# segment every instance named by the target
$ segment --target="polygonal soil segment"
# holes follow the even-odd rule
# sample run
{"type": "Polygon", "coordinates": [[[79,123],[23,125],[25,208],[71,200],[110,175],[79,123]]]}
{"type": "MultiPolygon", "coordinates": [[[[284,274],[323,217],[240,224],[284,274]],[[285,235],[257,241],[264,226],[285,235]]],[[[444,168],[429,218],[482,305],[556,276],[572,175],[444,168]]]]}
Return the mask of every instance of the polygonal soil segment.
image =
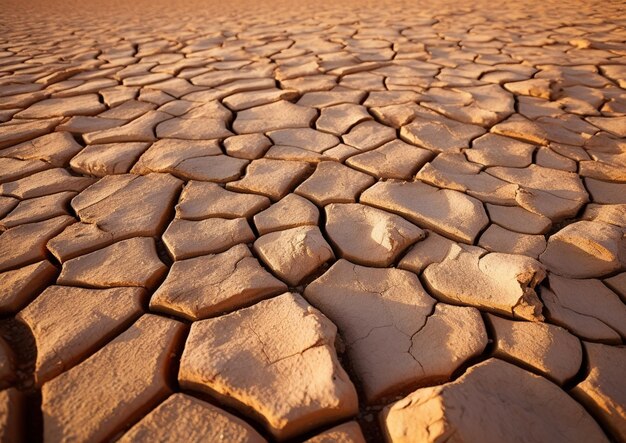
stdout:
{"type": "Polygon", "coordinates": [[[604,442],[608,440],[601,429],[584,408],[556,386],[541,377],[529,373],[515,366],[496,359],[490,359],[473,367],[457,381],[440,386],[420,389],[382,411],[380,416],[387,440],[396,442],[431,441],[456,434],[461,441],[476,441],[497,442],[510,438],[515,441],[524,441],[525,430],[521,423],[532,423],[534,435],[541,441],[572,441],[582,437],[586,441],[604,442]],[[482,415],[488,410],[498,420],[485,420],[482,415]]]}
{"type": "Polygon", "coordinates": [[[423,290],[417,277],[409,271],[372,268],[356,265],[341,259],[322,276],[307,286],[304,297],[327,315],[339,328],[354,370],[361,381],[368,402],[375,403],[408,387],[444,381],[465,361],[480,354],[487,344],[487,334],[477,309],[438,304],[423,290]],[[444,347],[434,339],[441,335],[447,336],[444,347]]]}
{"type": "Polygon", "coordinates": [[[528,257],[508,254],[488,253],[478,248],[474,248],[470,251],[454,245],[443,261],[429,265],[424,271],[424,280],[428,289],[439,298],[445,301],[475,306],[511,317],[535,321],[543,321],[542,304],[534,290],[535,286],[545,278],[545,269],[539,262],[528,257]]]}
{"type": "Polygon", "coordinates": [[[261,422],[274,437],[283,440],[314,427],[354,415],[358,408],[355,388],[337,359],[334,347],[336,328],[329,320],[297,294],[286,293],[277,297],[225,316],[193,323],[181,361],[179,380],[182,387],[207,392],[261,422]]]}

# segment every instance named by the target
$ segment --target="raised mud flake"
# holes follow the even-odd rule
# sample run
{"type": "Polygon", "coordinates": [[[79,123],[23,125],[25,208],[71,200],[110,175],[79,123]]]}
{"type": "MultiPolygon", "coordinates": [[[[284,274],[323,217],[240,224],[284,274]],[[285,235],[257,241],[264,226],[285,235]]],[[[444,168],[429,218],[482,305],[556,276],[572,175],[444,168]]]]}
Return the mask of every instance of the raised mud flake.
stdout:
{"type": "Polygon", "coordinates": [[[240,243],[249,243],[255,240],[255,236],[245,218],[228,219],[218,218],[209,218],[202,220],[188,220],[174,219],[162,236],[164,244],[174,260],[186,259],[202,255],[222,252],[240,243]]]}
{"type": "MultiPolygon", "coordinates": [[[[161,112],[167,113],[175,117],[181,117],[194,108],[199,106],[199,104],[191,101],[181,99],[179,100],[174,100],[157,107],[156,105],[150,103],[140,102],[142,101],[137,102],[145,105],[153,109],[157,109],[161,112]]],[[[140,115],[142,114],[148,111],[143,111],[140,115]]],[[[115,112],[115,109],[111,110],[115,112]]],[[[139,108],[137,111],[140,112],[139,108]]],[[[129,104],[132,102],[128,102],[129,104]]]]}
{"type": "Polygon", "coordinates": [[[403,126],[411,122],[419,112],[420,107],[413,103],[406,103],[402,104],[392,105],[371,108],[372,114],[381,122],[394,128],[399,129],[403,126]]]}
{"type": "Polygon", "coordinates": [[[21,201],[10,213],[0,220],[0,229],[5,230],[20,225],[28,223],[38,222],[64,215],[69,215],[66,206],[76,194],[75,192],[63,192],[21,201]]]}
{"type": "Polygon", "coordinates": [[[614,225],[618,227],[626,227],[626,204],[610,205],[588,204],[586,207],[584,212],[581,217],[584,220],[601,222],[614,225]]]}
{"type": "Polygon", "coordinates": [[[65,228],[75,222],[74,218],[66,215],[39,222],[26,224],[14,227],[6,231],[0,235],[0,271],[5,271],[12,268],[20,267],[44,260],[46,259],[46,243],[65,228]]]}
{"type": "Polygon", "coordinates": [[[275,72],[275,78],[279,81],[295,78],[305,77],[309,75],[315,75],[321,73],[318,63],[314,59],[310,62],[294,63],[286,62],[280,63],[275,72]]]}
{"type": "Polygon", "coordinates": [[[539,78],[513,82],[511,82],[504,84],[504,88],[517,95],[530,96],[550,100],[553,91],[552,82],[548,79],[539,78]]]}
{"type": "Polygon", "coordinates": [[[380,147],[370,151],[353,156],[346,160],[346,164],[356,169],[373,175],[379,178],[408,180],[428,161],[432,158],[433,154],[431,151],[408,144],[400,140],[395,140],[385,144],[380,147]]]}
{"type": "Polygon", "coordinates": [[[247,246],[240,244],[220,254],[208,255],[175,262],[164,282],[151,298],[150,305],[151,309],[183,316],[192,320],[197,320],[213,316],[245,306],[286,291],[288,287],[262,268],[259,263],[252,255],[247,246]]]}
{"type": "Polygon", "coordinates": [[[263,443],[267,441],[244,421],[206,402],[182,393],[175,393],[162,403],[136,424],[120,438],[119,443],[128,443],[140,441],[158,441],[164,443],[176,443],[181,441],[199,443],[207,441],[221,441],[237,443],[263,443]]]}
{"type": "Polygon", "coordinates": [[[614,344],[620,344],[620,339],[626,338],[626,308],[618,296],[604,285],[600,280],[592,279],[569,279],[550,273],[549,280],[550,289],[541,287],[541,296],[544,301],[547,311],[546,315],[552,323],[557,324],[567,329],[574,334],[584,339],[614,344]]]}
{"type": "Polygon", "coordinates": [[[342,162],[351,156],[355,155],[362,152],[356,148],[341,143],[341,144],[327,150],[323,153],[324,157],[340,162],[342,162]]]}
{"type": "Polygon", "coordinates": [[[574,162],[587,160],[592,157],[590,157],[589,152],[582,148],[577,146],[568,145],[556,143],[551,143],[548,147],[543,149],[548,149],[561,158],[560,162],[564,165],[564,162],[568,162],[570,161],[574,162]]]}
{"type": "Polygon", "coordinates": [[[83,134],[83,138],[87,144],[96,144],[126,142],[152,142],[157,140],[153,130],[160,123],[173,117],[171,115],[157,111],[150,111],[142,116],[122,126],[83,134]]]}
{"type": "Polygon", "coordinates": [[[161,81],[166,80],[171,77],[164,73],[149,73],[148,70],[155,63],[146,63],[148,62],[125,68],[126,74],[122,73],[118,73],[118,77],[122,79],[124,86],[146,86],[152,83],[160,82],[161,81]],[[130,75],[131,71],[133,75],[130,75]]]}
{"type": "Polygon", "coordinates": [[[622,346],[609,346],[593,343],[583,342],[588,357],[590,370],[585,379],[570,391],[574,397],[587,407],[589,411],[602,422],[617,441],[626,441],[626,389],[623,382],[623,369],[626,364],[626,349],[622,346]]]}
{"type": "MultiPolygon", "coordinates": [[[[32,83],[29,84],[11,84],[3,85],[0,89],[0,97],[8,97],[22,94],[26,93],[39,91],[46,86],[42,84],[32,83]]],[[[10,55],[6,52],[4,52],[4,56],[10,55]]]]}
{"type": "Polygon", "coordinates": [[[402,215],[419,226],[431,229],[454,240],[467,243],[473,243],[477,235],[489,222],[481,201],[454,190],[442,190],[417,181],[405,183],[387,181],[389,182],[380,182],[363,192],[360,198],[360,202],[402,215]]]}
{"type": "Polygon", "coordinates": [[[139,117],[156,108],[155,104],[148,103],[132,99],[120,104],[98,115],[99,118],[110,119],[117,119],[129,121],[139,117]]]}
{"type": "Polygon", "coordinates": [[[233,125],[233,129],[237,134],[256,133],[262,133],[274,130],[300,127],[305,128],[309,127],[312,122],[317,115],[316,109],[297,105],[281,100],[274,103],[260,106],[248,109],[238,112],[233,125]]]}
{"type": "Polygon", "coordinates": [[[495,134],[487,133],[472,141],[472,148],[464,151],[465,155],[470,161],[487,166],[520,167],[528,167],[532,162],[532,155],[535,149],[534,145],[510,138],[495,134]]]}
{"type": "Polygon", "coordinates": [[[517,204],[527,210],[546,217],[556,221],[569,217],[573,217],[588,200],[588,195],[579,176],[574,173],[547,168],[533,164],[525,168],[516,168],[494,167],[488,168],[485,172],[502,180],[516,184],[520,186],[515,195],[515,200],[517,204]]]}
{"type": "MultiPolygon", "coordinates": [[[[212,71],[193,77],[190,82],[196,85],[208,87],[229,88],[231,82],[246,89],[237,89],[237,86],[230,90],[231,93],[248,90],[263,89],[274,86],[275,82],[273,79],[266,79],[265,77],[271,76],[271,72],[267,72],[262,68],[256,69],[242,69],[234,70],[228,68],[225,70],[212,71]],[[253,83],[254,87],[249,87],[249,83],[253,83]]],[[[204,53],[194,54],[194,57],[202,56],[204,53]]],[[[250,56],[244,52],[236,55],[240,56],[243,55],[250,56]]]]}
{"type": "Polygon", "coordinates": [[[251,134],[237,135],[224,139],[224,146],[227,154],[232,157],[252,160],[261,158],[273,143],[265,135],[256,133],[251,134]]]}
{"type": "Polygon", "coordinates": [[[218,140],[193,140],[161,139],[152,144],[148,150],[141,156],[135,166],[133,167],[132,172],[138,174],[147,174],[151,172],[167,172],[171,173],[184,172],[184,163],[199,158],[219,155],[222,153],[218,140]]]}
{"type": "Polygon", "coordinates": [[[575,216],[584,203],[580,201],[567,199],[559,197],[548,191],[540,190],[542,189],[519,187],[516,192],[515,197],[516,204],[526,210],[541,216],[548,218],[553,222],[558,222],[575,216]]]}
{"type": "Polygon", "coordinates": [[[626,173],[623,168],[626,164],[622,158],[621,162],[617,155],[612,158],[600,159],[594,155],[594,160],[579,161],[579,172],[580,176],[602,180],[616,182],[626,182],[626,173]]]}
{"type": "Polygon", "coordinates": [[[519,115],[517,113],[505,121],[497,124],[490,129],[491,133],[520,140],[529,143],[541,145],[547,145],[549,142],[547,131],[538,124],[519,115]]]}
{"type": "Polygon", "coordinates": [[[527,188],[540,190],[551,194],[562,199],[570,200],[579,203],[579,206],[588,201],[588,195],[583,185],[582,181],[575,173],[538,166],[533,164],[525,168],[492,167],[487,169],[488,173],[498,178],[527,188]]]}
{"type": "Polygon", "coordinates": [[[434,158],[429,164],[445,173],[460,175],[476,175],[480,173],[483,168],[478,164],[468,161],[466,157],[461,153],[441,153],[434,158]]]}
{"type": "Polygon", "coordinates": [[[277,145],[271,147],[264,156],[267,159],[273,159],[295,161],[301,161],[313,164],[330,159],[323,154],[320,154],[316,152],[291,146],[277,145]]]}
{"type": "Polygon", "coordinates": [[[539,258],[550,271],[567,277],[580,278],[598,277],[608,274],[621,268],[623,261],[626,257],[626,244],[623,233],[618,227],[601,222],[581,221],[568,225],[550,237],[545,251],[539,258]]]}
{"type": "Polygon", "coordinates": [[[133,322],[142,312],[142,300],[146,295],[144,290],[140,288],[89,289],[60,286],[50,286],[36,299],[18,314],[18,318],[30,327],[37,345],[37,357],[35,371],[35,381],[40,385],[72,367],[133,322]]]}
{"type": "MultiPolygon", "coordinates": [[[[611,88],[612,94],[608,94],[611,98],[604,102],[604,96],[601,92],[595,91],[591,94],[595,98],[594,103],[604,115],[609,116],[618,117],[624,115],[624,102],[620,99],[621,95],[619,90],[611,88]],[[597,99],[601,100],[599,105],[597,99]]],[[[586,112],[593,113],[590,105],[586,103],[584,98],[582,97],[578,100],[576,100],[575,105],[583,108],[586,112]]],[[[578,111],[582,113],[584,111],[578,111]]]]}
{"type": "Polygon", "coordinates": [[[0,125],[0,148],[8,147],[34,138],[43,135],[47,133],[63,120],[60,118],[51,118],[53,119],[39,120],[31,120],[17,121],[13,120],[10,122],[0,125]]]}
{"type": "Polygon", "coordinates": [[[25,306],[56,278],[58,271],[49,261],[45,260],[20,268],[0,273],[0,313],[4,314],[11,313],[15,313],[25,306]]]}
{"type": "Polygon", "coordinates": [[[183,182],[168,174],[150,174],[146,176],[139,176],[132,174],[106,176],[77,196],[72,201],[72,206],[81,221],[61,233],[48,243],[48,248],[61,262],[111,244],[115,241],[137,236],[159,236],[164,229],[169,213],[183,182]]]}
{"type": "Polygon", "coordinates": [[[254,194],[248,194],[229,191],[214,183],[197,181],[190,181],[184,188],[176,208],[176,217],[181,219],[198,220],[209,218],[248,218],[270,206],[270,201],[267,197],[254,194]]]}
{"type": "Polygon", "coordinates": [[[346,203],[355,202],[359,194],[375,182],[374,178],[361,172],[352,169],[334,161],[327,161],[319,164],[313,174],[297,188],[294,192],[311,200],[319,206],[324,206],[330,203],[346,203]]]}
{"type": "Polygon", "coordinates": [[[151,409],[171,392],[167,382],[170,362],[183,332],[184,325],[176,321],[152,315],[144,315],[128,329],[88,359],[42,386],[42,407],[44,419],[44,441],[99,441],[109,439],[124,429],[128,421],[141,416],[151,409]]]}
{"type": "Polygon", "coordinates": [[[345,103],[323,108],[319,117],[316,122],[316,128],[322,131],[334,134],[340,136],[345,133],[353,126],[364,121],[373,119],[364,106],[355,104],[349,104],[345,103]]]}
{"type": "Polygon", "coordinates": [[[207,118],[174,118],[160,123],[156,126],[156,134],[159,139],[168,138],[192,140],[205,140],[223,138],[233,135],[226,127],[225,122],[219,119],[207,118]]]}
{"type": "Polygon", "coordinates": [[[262,261],[266,263],[275,274],[291,286],[297,285],[328,261],[334,259],[334,254],[330,246],[325,240],[317,226],[302,226],[282,231],[267,233],[254,242],[254,249],[262,261]]]}
{"type": "Polygon", "coordinates": [[[416,179],[431,185],[463,192],[484,202],[512,205],[516,203],[515,196],[520,186],[499,179],[485,172],[465,169],[464,164],[471,165],[464,157],[458,154],[444,154],[439,155],[432,163],[426,163],[416,175],[416,179]],[[462,161],[449,160],[439,161],[450,156],[454,158],[458,155],[462,161]]]}
{"type": "Polygon", "coordinates": [[[626,183],[617,183],[607,182],[590,178],[585,178],[584,182],[591,196],[592,201],[596,203],[609,204],[626,204],[626,183]]]}
{"type": "Polygon", "coordinates": [[[446,89],[431,88],[425,93],[420,102],[422,106],[431,109],[459,122],[478,125],[488,128],[506,118],[514,112],[514,97],[497,84],[469,87],[461,87],[450,90],[446,89]]]}
{"type": "MultiPolygon", "coordinates": [[[[54,96],[60,98],[71,97],[90,93],[94,93],[102,89],[118,85],[116,80],[105,78],[95,78],[97,79],[77,80],[68,80],[66,87],[61,88],[59,91],[55,91],[54,96]]],[[[50,85],[49,89],[54,90],[54,85],[50,85]]]]}
{"type": "Polygon", "coordinates": [[[554,169],[559,169],[571,172],[576,172],[578,168],[577,162],[562,155],[547,147],[541,147],[537,150],[536,159],[536,163],[541,166],[554,169]]]}
{"type": "Polygon", "coordinates": [[[492,224],[483,232],[477,245],[489,251],[523,255],[537,259],[546,247],[546,241],[544,235],[533,235],[517,233],[503,228],[496,224],[492,224]]]}
{"type": "Polygon", "coordinates": [[[334,347],[336,328],[330,321],[298,295],[288,293],[225,316],[193,323],[181,361],[179,381],[183,388],[209,392],[228,404],[260,421],[277,440],[285,440],[324,424],[348,417],[357,412],[357,395],[354,387],[338,361],[334,347]]]}
{"type": "Polygon", "coordinates": [[[591,153],[596,152],[603,152],[615,154],[618,154],[622,152],[625,145],[623,139],[615,137],[605,132],[601,131],[593,135],[593,136],[586,140],[584,147],[586,149],[591,153]]]}
{"type": "Polygon", "coordinates": [[[181,162],[176,168],[172,168],[172,173],[186,179],[191,179],[211,181],[219,183],[222,183],[234,180],[240,177],[244,168],[248,163],[246,160],[233,158],[225,155],[218,155],[214,156],[203,156],[198,158],[186,159],[181,162]]]}
{"type": "Polygon", "coordinates": [[[492,222],[512,231],[527,234],[544,234],[548,231],[552,224],[550,219],[541,215],[528,211],[518,206],[500,206],[487,203],[486,208],[492,222]]]}
{"type": "Polygon", "coordinates": [[[162,91],[159,91],[145,87],[140,89],[138,100],[152,103],[159,106],[175,100],[172,96],[162,91]]]}
{"type": "MultiPolygon", "coordinates": [[[[83,147],[75,141],[71,134],[64,132],[54,132],[0,151],[0,157],[15,159],[32,162],[37,161],[42,161],[49,167],[62,167],[67,165],[71,158],[81,151],[83,147]]],[[[6,174],[3,172],[3,182],[6,174]]]]}
{"type": "Polygon", "coordinates": [[[604,65],[600,67],[601,72],[607,77],[615,81],[622,88],[626,87],[626,71],[623,65],[604,65]]]}
{"type": "Polygon", "coordinates": [[[259,159],[251,162],[247,168],[245,176],[240,180],[226,184],[226,189],[243,192],[254,193],[264,195],[275,201],[279,200],[284,197],[298,185],[304,178],[309,171],[309,165],[303,162],[267,159],[259,159]]]}
{"type": "Polygon", "coordinates": [[[420,94],[413,91],[373,91],[368,94],[367,98],[363,104],[369,108],[376,107],[382,107],[394,105],[399,105],[407,103],[416,102],[421,98],[420,94]]]}
{"type": "Polygon", "coordinates": [[[158,172],[169,173],[186,180],[197,180],[219,182],[226,182],[239,178],[248,161],[243,159],[233,158],[222,154],[217,140],[193,140],[161,139],[152,145],[138,160],[131,172],[141,174],[147,174],[151,172],[158,172]]]}
{"type": "Polygon", "coordinates": [[[546,132],[548,140],[552,142],[571,145],[580,147],[584,146],[588,139],[598,132],[598,128],[588,123],[579,117],[572,114],[563,114],[555,117],[549,116],[539,117],[536,121],[539,126],[546,132]]]}
{"type": "Polygon", "coordinates": [[[333,89],[337,84],[337,80],[335,76],[331,75],[311,75],[303,77],[280,81],[281,88],[293,89],[302,94],[309,92],[326,91],[333,89]]]}
{"type": "Polygon", "coordinates": [[[79,135],[92,132],[97,132],[119,127],[126,123],[128,120],[120,119],[101,118],[97,116],[93,117],[87,116],[73,116],[63,123],[57,126],[56,130],[79,135]]]}
{"type": "Polygon", "coordinates": [[[295,91],[274,88],[255,91],[249,91],[238,93],[225,97],[223,101],[226,106],[234,111],[241,111],[245,109],[268,104],[281,100],[285,100],[289,101],[297,98],[300,95],[295,91]]]}
{"type": "Polygon", "coordinates": [[[341,425],[336,426],[313,437],[305,441],[304,443],[365,443],[365,438],[359,425],[355,420],[341,425]]]}
{"type": "Polygon", "coordinates": [[[152,289],[167,271],[167,267],[159,260],[154,239],[146,237],[137,237],[121,241],[99,250],[67,261],[63,264],[62,271],[56,283],[63,285],[69,285],[86,286],[96,288],[121,287],[141,287],[152,289]]]}
{"type": "Polygon", "coordinates": [[[135,98],[139,88],[133,87],[128,87],[121,85],[117,86],[114,86],[110,88],[100,90],[99,93],[103,98],[104,102],[111,108],[115,107],[135,98]]]}
{"type": "Polygon", "coordinates": [[[362,380],[367,402],[376,402],[387,396],[393,395],[407,387],[437,381],[444,381],[466,360],[481,353],[487,343],[487,335],[479,313],[476,309],[451,306],[437,303],[422,288],[417,276],[407,271],[363,267],[341,259],[322,276],[307,286],[305,293],[307,300],[323,312],[338,326],[346,345],[347,351],[357,375],[362,380]],[[441,336],[447,336],[446,346],[443,350],[436,339],[441,336]]]}
{"type": "Polygon", "coordinates": [[[463,149],[468,148],[471,140],[486,132],[482,127],[458,122],[436,114],[432,112],[432,115],[416,116],[412,122],[400,129],[400,135],[402,139],[414,145],[428,149],[435,152],[459,152],[463,149]]]}
{"type": "Polygon", "coordinates": [[[449,253],[441,263],[433,263],[424,270],[423,277],[428,290],[440,299],[450,303],[474,306],[515,318],[520,318],[535,321],[544,320],[541,312],[543,305],[534,290],[535,286],[544,279],[546,275],[543,266],[535,260],[526,256],[496,253],[486,253],[478,247],[469,250],[456,246],[452,246],[449,253]]]}
{"type": "Polygon", "coordinates": [[[387,88],[384,83],[384,76],[368,72],[355,72],[357,73],[347,74],[341,77],[338,84],[342,87],[352,88],[360,90],[379,91],[383,91],[387,88]]]}
{"type": "Polygon", "coordinates": [[[79,192],[83,190],[94,183],[94,179],[85,177],[76,177],[71,175],[67,170],[60,168],[55,168],[33,174],[15,181],[0,184],[0,195],[11,196],[21,199],[27,199],[66,191],[79,192]]]}
{"type": "Polygon", "coordinates": [[[3,172],[2,176],[0,178],[0,182],[5,182],[17,180],[25,177],[34,173],[43,171],[50,168],[50,165],[41,160],[23,160],[7,157],[0,157],[0,167],[3,172]]]}
{"type": "Polygon", "coordinates": [[[363,152],[371,150],[376,148],[397,138],[395,129],[381,124],[374,121],[366,121],[356,125],[346,134],[342,136],[343,142],[348,145],[353,147],[363,152]]]}
{"type": "Polygon", "coordinates": [[[386,440],[393,443],[406,442],[434,442],[454,436],[457,441],[494,443],[504,441],[523,442],[528,440],[528,429],[532,429],[532,441],[569,442],[574,441],[609,442],[600,427],[582,407],[558,387],[542,377],[530,373],[511,364],[495,359],[490,359],[471,368],[456,381],[439,386],[420,389],[384,409],[380,416],[386,440]]]}
{"type": "MultiPolygon", "coordinates": [[[[434,232],[429,230],[425,230],[426,237],[411,247],[398,264],[398,268],[411,271],[419,275],[427,266],[433,263],[438,263],[444,260],[450,252],[453,245],[464,246],[434,232]]],[[[471,249],[474,246],[466,246],[471,249]]]]}
{"type": "MultiPolygon", "coordinates": [[[[204,88],[199,88],[196,86],[190,84],[186,79],[180,78],[173,78],[154,84],[150,84],[150,88],[162,91],[174,97],[179,98],[182,96],[186,95],[198,90],[202,90],[204,88]]],[[[159,64],[162,66],[168,62],[166,61],[159,61],[159,64]]],[[[180,59],[183,60],[182,55],[178,55],[182,58],[180,59]]]]}
{"type": "Polygon", "coordinates": [[[533,97],[522,97],[518,96],[517,99],[518,104],[517,107],[520,115],[533,121],[541,117],[558,118],[564,114],[562,107],[563,105],[559,102],[533,97]]]}
{"type": "Polygon", "coordinates": [[[305,225],[310,225],[314,226],[318,224],[320,214],[318,208],[308,200],[296,194],[289,194],[275,204],[254,216],[254,223],[260,235],[280,230],[283,230],[305,225]]]}
{"type": "Polygon", "coordinates": [[[87,94],[70,97],[62,98],[50,98],[35,103],[23,111],[19,112],[15,117],[29,119],[33,118],[37,119],[42,118],[63,117],[77,115],[82,115],[89,116],[98,114],[106,110],[106,106],[99,102],[99,98],[97,94],[87,94]]]}
{"type": "Polygon", "coordinates": [[[397,215],[386,212],[382,210],[359,204],[337,204],[333,203],[325,206],[326,218],[326,231],[331,241],[338,249],[341,257],[362,265],[377,266],[389,266],[408,246],[424,237],[425,233],[419,228],[397,215]]]}
{"type": "Polygon", "coordinates": [[[536,322],[510,321],[490,314],[486,314],[494,332],[494,356],[517,364],[523,367],[528,367],[561,385],[576,375],[581,367],[583,355],[580,340],[561,327],[546,323],[536,322]]]}
{"type": "Polygon", "coordinates": [[[622,116],[623,117],[588,117],[587,120],[594,125],[616,136],[621,137],[626,137],[626,117],[622,116]]]}
{"type": "Polygon", "coordinates": [[[269,136],[272,140],[274,145],[298,148],[313,152],[320,153],[339,144],[339,139],[334,135],[308,128],[294,128],[292,129],[284,129],[270,132],[269,136]]]}
{"type": "Polygon", "coordinates": [[[297,103],[299,105],[319,108],[323,108],[344,103],[351,103],[356,104],[360,103],[366,94],[365,92],[346,88],[336,88],[335,90],[310,92],[304,93],[297,103]]]}
{"type": "Polygon", "coordinates": [[[128,173],[137,160],[149,147],[149,143],[141,142],[134,143],[117,143],[92,145],[88,146],[75,156],[70,163],[71,168],[78,173],[100,177],[108,175],[128,173]]]}

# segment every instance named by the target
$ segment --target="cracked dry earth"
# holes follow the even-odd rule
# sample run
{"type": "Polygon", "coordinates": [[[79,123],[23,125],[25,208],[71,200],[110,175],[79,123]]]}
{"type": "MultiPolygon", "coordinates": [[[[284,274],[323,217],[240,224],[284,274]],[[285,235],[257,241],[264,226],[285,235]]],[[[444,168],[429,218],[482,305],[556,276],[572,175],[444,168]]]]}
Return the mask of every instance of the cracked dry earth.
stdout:
{"type": "Polygon", "coordinates": [[[626,442],[626,9],[620,1],[375,1],[157,1],[57,2],[2,0],[0,32],[0,442],[38,441],[377,442],[626,442]]]}

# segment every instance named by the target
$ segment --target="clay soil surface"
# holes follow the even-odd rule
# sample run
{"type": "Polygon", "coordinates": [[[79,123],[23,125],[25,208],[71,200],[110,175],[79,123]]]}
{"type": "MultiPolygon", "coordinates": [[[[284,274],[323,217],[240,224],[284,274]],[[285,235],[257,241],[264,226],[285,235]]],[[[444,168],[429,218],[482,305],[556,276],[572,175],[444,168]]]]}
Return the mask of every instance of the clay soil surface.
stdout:
{"type": "Polygon", "coordinates": [[[167,442],[626,442],[626,9],[623,2],[607,0],[421,1],[387,0],[102,0],[0,0],[0,442],[167,442]]]}

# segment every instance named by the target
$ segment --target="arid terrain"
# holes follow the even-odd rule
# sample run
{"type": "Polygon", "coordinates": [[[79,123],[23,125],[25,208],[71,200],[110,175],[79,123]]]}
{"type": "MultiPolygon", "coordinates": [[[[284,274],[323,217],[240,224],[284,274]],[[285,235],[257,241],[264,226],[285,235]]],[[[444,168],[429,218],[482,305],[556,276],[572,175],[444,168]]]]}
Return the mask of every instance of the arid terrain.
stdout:
{"type": "Polygon", "coordinates": [[[481,442],[626,442],[626,7],[622,1],[515,0],[509,1],[154,0],[66,1],[0,0],[0,442],[481,442]]]}

